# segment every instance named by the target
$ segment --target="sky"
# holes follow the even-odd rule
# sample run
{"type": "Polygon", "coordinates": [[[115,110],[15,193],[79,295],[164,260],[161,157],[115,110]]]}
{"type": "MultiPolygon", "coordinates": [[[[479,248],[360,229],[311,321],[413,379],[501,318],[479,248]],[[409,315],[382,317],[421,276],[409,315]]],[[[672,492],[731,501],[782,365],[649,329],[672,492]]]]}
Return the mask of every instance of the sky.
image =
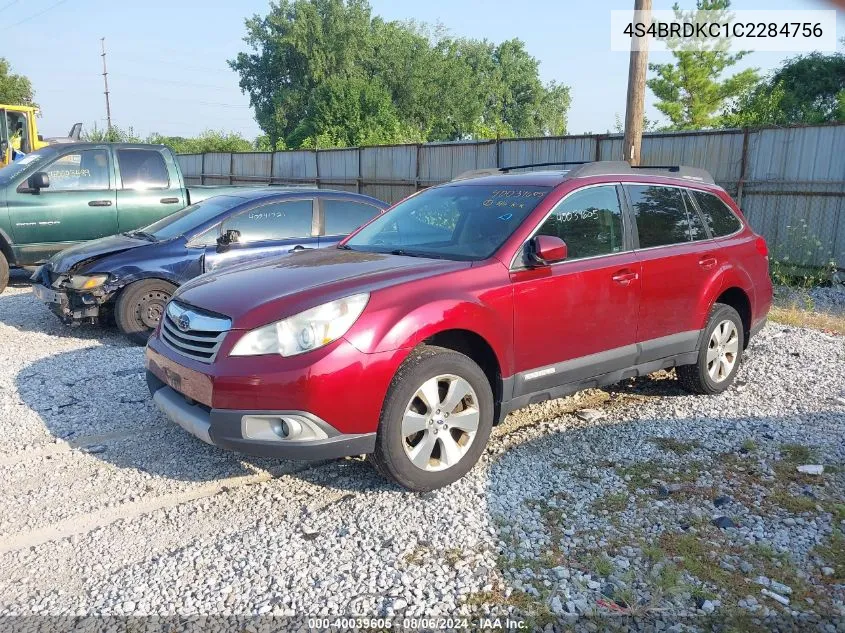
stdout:
{"type": "MultiPolygon", "coordinates": [[[[113,124],[134,129],[142,137],[154,131],[167,135],[193,136],[208,128],[237,132],[251,139],[262,133],[253,118],[247,97],[240,92],[237,75],[225,63],[243,49],[244,18],[268,12],[268,0],[241,0],[237,2],[214,0],[146,0],[142,3],[117,2],[111,0],[0,0],[0,21],[5,26],[1,55],[7,58],[15,71],[31,78],[42,113],[38,128],[44,136],[64,136],[74,122],[105,127],[105,115],[100,38],[105,37],[113,124]]],[[[611,9],[631,9],[632,0],[602,0],[586,2],[575,0],[370,0],[374,13],[390,20],[410,20],[443,24],[452,35],[499,41],[517,37],[525,42],[528,52],[539,60],[542,80],[555,80],[571,87],[572,101],[568,125],[569,134],[613,132],[617,117],[624,118],[628,63],[628,53],[610,51],[609,26],[611,9]]],[[[834,7],[823,0],[733,0],[732,9],[828,9],[834,7]]],[[[734,68],[755,67],[765,72],[777,67],[789,54],[753,52],[734,68]]],[[[838,38],[845,36],[845,10],[837,13],[838,38]]],[[[647,117],[658,118],[651,92],[647,92],[647,117]]],[[[670,9],[672,0],[654,0],[654,9],[670,9]]],[[[650,62],[671,61],[670,54],[652,54],[650,62]]],[[[681,0],[682,9],[693,7],[694,0],[681,0]]]]}

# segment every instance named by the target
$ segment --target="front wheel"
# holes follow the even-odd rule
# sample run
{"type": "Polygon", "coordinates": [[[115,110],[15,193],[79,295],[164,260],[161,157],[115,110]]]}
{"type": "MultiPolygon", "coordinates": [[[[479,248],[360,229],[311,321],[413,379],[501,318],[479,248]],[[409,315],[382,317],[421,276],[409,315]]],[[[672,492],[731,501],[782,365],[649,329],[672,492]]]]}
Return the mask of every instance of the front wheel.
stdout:
{"type": "Polygon", "coordinates": [[[744,347],[744,328],[741,318],[734,308],[725,304],[716,303],[713,307],[704,333],[696,364],[676,367],[676,373],[682,387],[693,393],[709,395],[723,392],[732,384],[736,376],[744,347]]]}
{"type": "Polygon", "coordinates": [[[153,279],[136,282],[126,287],[121,293],[115,305],[114,316],[118,328],[135,343],[145,345],[149,337],[163,316],[166,305],[176,290],[176,286],[163,280],[153,279]]]}
{"type": "Polygon", "coordinates": [[[0,294],[4,291],[8,284],[10,277],[10,268],[7,260],[4,254],[0,251],[0,294]]]}
{"type": "Polygon", "coordinates": [[[378,430],[375,451],[369,458],[382,475],[411,490],[421,492],[445,486],[463,477],[479,459],[486,445],[492,428],[494,411],[492,391],[487,377],[478,365],[467,356],[444,348],[427,346],[414,351],[397,372],[387,393],[378,430]]]}

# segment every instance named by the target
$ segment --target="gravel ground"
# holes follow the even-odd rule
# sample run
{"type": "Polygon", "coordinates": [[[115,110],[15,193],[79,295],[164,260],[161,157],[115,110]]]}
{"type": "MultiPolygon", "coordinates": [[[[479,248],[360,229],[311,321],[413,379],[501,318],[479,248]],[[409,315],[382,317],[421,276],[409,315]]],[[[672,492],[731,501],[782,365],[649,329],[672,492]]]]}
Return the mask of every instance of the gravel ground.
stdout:
{"type": "Polygon", "coordinates": [[[778,286],[774,288],[776,305],[783,307],[795,306],[801,309],[826,313],[839,316],[845,316],[845,285],[840,284],[826,287],[813,287],[804,289],[785,286],[778,286]]]}
{"type": "Polygon", "coordinates": [[[165,420],[148,401],[142,373],[142,350],[128,345],[114,332],[64,327],[35,300],[21,277],[0,298],[0,508],[0,618],[6,617],[4,629],[49,616],[317,616],[466,616],[469,628],[496,627],[478,617],[511,616],[539,628],[703,630],[729,619],[743,630],[845,629],[845,394],[845,338],[770,324],[752,343],[735,387],[717,397],[686,396],[667,373],[523,409],[497,428],[482,462],[463,480],[446,489],[421,495],[406,494],[380,480],[358,459],[311,464],[245,458],[204,445],[165,420]],[[802,464],[824,464],[821,476],[798,473],[802,464]]]}

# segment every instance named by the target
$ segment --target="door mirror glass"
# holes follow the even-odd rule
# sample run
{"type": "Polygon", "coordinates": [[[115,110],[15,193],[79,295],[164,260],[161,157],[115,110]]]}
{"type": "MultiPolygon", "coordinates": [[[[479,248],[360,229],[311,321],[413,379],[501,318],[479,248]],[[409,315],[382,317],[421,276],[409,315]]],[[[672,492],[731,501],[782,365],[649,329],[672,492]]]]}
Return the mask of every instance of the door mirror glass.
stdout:
{"type": "Polygon", "coordinates": [[[529,243],[529,262],[535,266],[545,266],[565,260],[568,254],[567,244],[560,237],[545,235],[536,235],[529,243]]]}
{"type": "Polygon", "coordinates": [[[241,232],[234,229],[230,229],[223,232],[217,239],[217,250],[220,252],[227,250],[231,244],[239,241],[241,236],[241,232]]]}
{"type": "Polygon", "coordinates": [[[27,186],[31,191],[36,192],[41,189],[48,188],[50,185],[49,175],[45,172],[36,172],[29,177],[27,181],[27,186]]]}

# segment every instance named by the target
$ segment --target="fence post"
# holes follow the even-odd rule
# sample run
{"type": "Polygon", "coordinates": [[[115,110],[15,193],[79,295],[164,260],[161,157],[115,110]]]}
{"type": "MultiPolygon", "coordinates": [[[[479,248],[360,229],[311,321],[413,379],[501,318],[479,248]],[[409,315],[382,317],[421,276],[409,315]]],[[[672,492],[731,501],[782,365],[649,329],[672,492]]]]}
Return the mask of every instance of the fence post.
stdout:
{"type": "Polygon", "coordinates": [[[501,144],[501,140],[498,134],[495,140],[496,158],[496,167],[498,170],[501,166],[500,152],[501,144]]]}
{"type": "Polygon", "coordinates": [[[273,184],[274,175],[275,157],[275,151],[272,151],[271,154],[270,171],[269,176],[269,180],[268,184],[271,185],[273,184]]]}
{"type": "Polygon", "coordinates": [[[743,127],[743,143],[741,155],[741,160],[740,173],[737,188],[736,202],[738,207],[742,210],[742,202],[744,183],[746,178],[747,162],[749,135],[749,127],[743,127]]]}
{"type": "Polygon", "coordinates": [[[234,165],[234,157],[235,153],[234,152],[230,152],[230,156],[229,179],[229,186],[233,185],[234,165]]]}
{"type": "Polygon", "coordinates": [[[357,153],[358,157],[357,164],[358,165],[356,183],[356,189],[357,193],[362,193],[362,150],[361,146],[357,146],[357,153]]]}
{"type": "Polygon", "coordinates": [[[320,177],[319,158],[318,154],[319,152],[319,148],[315,147],[314,153],[315,165],[315,172],[316,176],[315,181],[316,188],[320,188],[320,177]]]}
{"type": "Polygon", "coordinates": [[[420,160],[421,144],[417,142],[416,147],[416,155],[415,178],[415,191],[420,191],[420,160]]]}
{"type": "Polygon", "coordinates": [[[200,175],[201,185],[205,185],[205,160],[206,154],[204,151],[201,156],[202,156],[201,161],[201,171],[200,175]]]}

